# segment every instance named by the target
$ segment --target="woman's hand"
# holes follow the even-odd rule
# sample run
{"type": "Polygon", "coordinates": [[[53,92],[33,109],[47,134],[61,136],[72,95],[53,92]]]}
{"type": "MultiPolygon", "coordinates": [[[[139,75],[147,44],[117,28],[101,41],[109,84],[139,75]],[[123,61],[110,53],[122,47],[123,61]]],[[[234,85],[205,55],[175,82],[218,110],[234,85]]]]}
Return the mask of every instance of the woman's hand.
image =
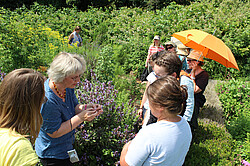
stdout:
{"type": "Polygon", "coordinates": [[[142,117],[142,113],[143,111],[141,107],[138,111],[138,115],[139,115],[141,119],[142,117]]]}
{"type": "Polygon", "coordinates": [[[79,114],[77,114],[82,121],[92,121],[95,117],[99,115],[98,111],[97,111],[93,108],[87,108],[86,110],[82,110],[79,114]]]}
{"type": "Polygon", "coordinates": [[[100,115],[103,111],[101,105],[97,104],[87,104],[86,107],[86,111],[85,109],[85,105],[83,105],[80,107],[81,111],[76,115],[79,115],[80,119],[84,121],[92,121],[96,116],[100,115]]]}

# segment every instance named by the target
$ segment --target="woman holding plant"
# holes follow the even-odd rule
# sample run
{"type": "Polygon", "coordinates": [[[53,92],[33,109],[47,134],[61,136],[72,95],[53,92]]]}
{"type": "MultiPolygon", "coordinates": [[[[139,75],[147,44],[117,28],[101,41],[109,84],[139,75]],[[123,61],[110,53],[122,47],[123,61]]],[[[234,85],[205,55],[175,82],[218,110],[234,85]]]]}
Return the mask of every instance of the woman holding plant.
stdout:
{"type": "Polygon", "coordinates": [[[74,88],[80,80],[81,75],[85,70],[85,60],[80,55],[62,52],[55,58],[48,69],[48,73],[49,79],[46,80],[44,84],[45,88],[45,95],[48,101],[42,105],[41,112],[43,119],[43,124],[41,128],[37,139],[35,144],[35,148],[36,152],[39,157],[42,164],[45,165],[72,165],[72,161],[73,162],[77,161],[78,156],[71,156],[71,153],[75,153],[73,147],[75,128],[84,121],[91,121],[102,112],[100,105],[94,104],[79,104],[76,97],[74,92],[74,88]]]}
{"type": "Polygon", "coordinates": [[[30,142],[34,143],[35,140],[39,132],[42,121],[42,117],[40,113],[40,109],[45,96],[44,87],[44,78],[41,74],[30,69],[26,69],[18,69],[11,72],[6,76],[1,83],[0,88],[0,155],[0,166],[7,166],[36,165],[39,161],[37,156],[30,142]]]}
{"type": "Polygon", "coordinates": [[[153,115],[157,117],[157,122],[149,125],[141,129],[133,140],[125,144],[121,153],[120,162],[121,166],[138,165],[166,165],[181,166],[184,162],[185,157],[189,149],[190,144],[192,135],[189,125],[186,120],[179,115],[182,110],[183,103],[185,102],[187,96],[186,91],[179,83],[177,79],[172,76],[165,76],[167,77],[160,78],[148,86],[146,92],[149,102],[149,106],[151,111],[153,115]]]}

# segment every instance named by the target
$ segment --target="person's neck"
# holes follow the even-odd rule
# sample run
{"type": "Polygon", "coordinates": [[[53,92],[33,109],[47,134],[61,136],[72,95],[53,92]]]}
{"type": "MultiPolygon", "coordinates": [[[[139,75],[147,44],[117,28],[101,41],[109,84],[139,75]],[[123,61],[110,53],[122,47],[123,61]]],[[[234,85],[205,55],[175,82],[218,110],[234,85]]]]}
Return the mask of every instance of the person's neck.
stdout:
{"type": "Polygon", "coordinates": [[[198,67],[195,71],[195,75],[197,75],[203,71],[203,70],[199,65],[198,67]]]}
{"type": "Polygon", "coordinates": [[[67,89],[63,86],[64,85],[60,83],[56,83],[52,80],[50,80],[50,85],[49,83],[50,88],[56,91],[55,87],[53,83],[54,82],[56,86],[58,91],[62,94],[63,94],[65,89],[67,89]]]}
{"type": "Polygon", "coordinates": [[[156,121],[164,121],[175,122],[179,122],[181,119],[178,115],[174,114],[168,114],[170,113],[163,115],[157,118],[159,119],[156,121]]]}

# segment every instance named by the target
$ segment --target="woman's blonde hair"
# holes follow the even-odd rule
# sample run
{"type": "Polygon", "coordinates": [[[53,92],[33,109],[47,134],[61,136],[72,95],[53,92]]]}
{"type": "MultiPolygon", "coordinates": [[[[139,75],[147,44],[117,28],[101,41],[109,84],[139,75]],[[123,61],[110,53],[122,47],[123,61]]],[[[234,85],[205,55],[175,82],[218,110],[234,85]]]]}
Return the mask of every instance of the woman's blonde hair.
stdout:
{"type": "Polygon", "coordinates": [[[61,52],[55,57],[48,70],[48,74],[49,78],[53,80],[55,83],[59,83],[63,81],[67,76],[72,75],[78,73],[83,74],[86,68],[86,63],[83,57],[77,54],[73,54],[64,52],[61,52]]]}
{"type": "Polygon", "coordinates": [[[6,75],[2,82],[0,86],[0,128],[9,128],[11,133],[15,135],[15,131],[22,135],[27,137],[29,134],[31,137],[31,142],[34,142],[39,133],[42,122],[42,117],[40,113],[40,109],[45,96],[44,87],[44,77],[39,73],[31,69],[22,68],[24,69],[18,69],[13,71],[6,75]]]}

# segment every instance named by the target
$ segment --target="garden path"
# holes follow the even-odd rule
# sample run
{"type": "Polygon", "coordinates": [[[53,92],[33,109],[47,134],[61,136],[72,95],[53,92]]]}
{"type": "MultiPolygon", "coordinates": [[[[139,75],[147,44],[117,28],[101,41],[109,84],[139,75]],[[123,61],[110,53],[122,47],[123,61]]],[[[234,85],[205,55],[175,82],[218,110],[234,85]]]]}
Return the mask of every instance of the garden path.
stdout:
{"type": "Polygon", "coordinates": [[[206,102],[204,106],[201,110],[199,117],[201,119],[208,119],[216,122],[223,125],[224,124],[223,109],[219,100],[219,98],[216,91],[215,92],[215,88],[217,84],[218,80],[212,80],[210,79],[207,86],[205,91],[204,94],[206,98],[206,102]]]}

